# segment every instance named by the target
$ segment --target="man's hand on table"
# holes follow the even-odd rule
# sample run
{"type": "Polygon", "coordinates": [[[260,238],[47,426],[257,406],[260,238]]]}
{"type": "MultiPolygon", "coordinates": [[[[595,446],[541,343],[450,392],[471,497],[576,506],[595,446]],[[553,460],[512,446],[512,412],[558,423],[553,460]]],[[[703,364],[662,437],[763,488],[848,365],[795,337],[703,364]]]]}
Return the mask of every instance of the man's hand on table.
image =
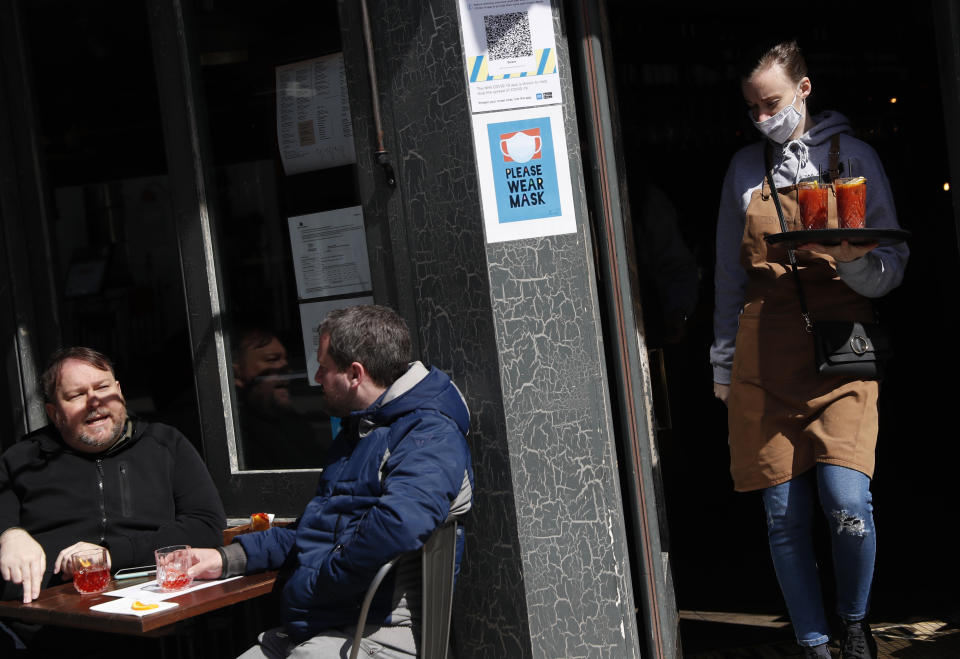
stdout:
{"type": "MultiPolygon", "coordinates": [[[[65,578],[72,578],[73,574],[73,566],[70,557],[75,553],[81,551],[99,549],[102,547],[88,542],[80,541],[64,549],[58,555],[54,565],[54,573],[56,574],[62,571],[65,578]]],[[[107,552],[107,559],[108,567],[112,566],[112,561],[109,550],[107,552]]]]}
{"type": "Polygon", "coordinates": [[[45,554],[40,544],[24,529],[16,528],[9,528],[0,535],[0,574],[6,582],[23,585],[23,603],[29,603],[39,595],[46,564],[45,554]]]}
{"type": "Polygon", "coordinates": [[[190,551],[194,564],[189,568],[188,573],[192,578],[199,579],[217,579],[221,577],[223,570],[223,560],[221,554],[217,549],[207,548],[192,548],[190,551]]]}

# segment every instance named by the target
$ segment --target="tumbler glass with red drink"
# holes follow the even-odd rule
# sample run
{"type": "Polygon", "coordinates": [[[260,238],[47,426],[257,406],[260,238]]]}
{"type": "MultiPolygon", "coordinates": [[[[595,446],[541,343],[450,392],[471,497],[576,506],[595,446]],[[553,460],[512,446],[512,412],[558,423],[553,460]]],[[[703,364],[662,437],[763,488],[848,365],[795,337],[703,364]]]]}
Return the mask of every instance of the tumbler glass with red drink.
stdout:
{"type": "Polygon", "coordinates": [[[817,180],[799,182],[798,187],[798,200],[801,219],[805,230],[827,229],[828,205],[828,196],[829,188],[820,184],[817,180]]]}
{"type": "Polygon", "coordinates": [[[865,228],[866,177],[856,177],[849,179],[842,179],[837,182],[836,187],[837,208],[840,228],[865,228]]]}
{"type": "Polygon", "coordinates": [[[190,586],[193,578],[187,573],[193,562],[189,545],[173,545],[155,550],[157,583],[160,589],[167,592],[181,590],[190,586]]]}
{"type": "Polygon", "coordinates": [[[76,590],[82,594],[95,594],[105,591],[111,579],[110,568],[105,547],[75,552],[70,558],[73,569],[73,582],[76,590]]]}

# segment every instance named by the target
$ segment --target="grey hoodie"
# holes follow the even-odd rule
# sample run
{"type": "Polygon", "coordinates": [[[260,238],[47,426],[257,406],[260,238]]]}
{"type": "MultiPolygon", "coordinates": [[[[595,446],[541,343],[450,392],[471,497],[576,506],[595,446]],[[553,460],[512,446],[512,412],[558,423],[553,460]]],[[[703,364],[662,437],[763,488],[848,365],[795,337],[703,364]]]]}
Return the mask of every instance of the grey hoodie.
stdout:
{"type": "MultiPolygon", "coordinates": [[[[710,351],[714,382],[729,384],[739,317],[744,301],[748,276],[740,262],[740,247],[744,230],[745,213],[754,191],[760,188],[765,175],[764,154],[765,139],[739,150],[732,158],[723,183],[718,219],[716,242],[714,341],[710,351]]],[[[899,228],[889,183],[880,160],[872,147],[850,135],[850,125],[845,116],[829,111],[813,117],[816,125],[799,138],[781,145],[773,144],[774,183],[779,187],[792,185],[801,179],[828,170],[830,138],[839,133],[840,158],[845,168],[844,175],[865,176],[868,180],[866,226],[874,228],[899,228]]],[[[901,283],[909,252],[905,242],[895,246],[877,248],[854,262],[837,264],[838,275],[852,290],[867,297],[881,297],[901,283]]]]}

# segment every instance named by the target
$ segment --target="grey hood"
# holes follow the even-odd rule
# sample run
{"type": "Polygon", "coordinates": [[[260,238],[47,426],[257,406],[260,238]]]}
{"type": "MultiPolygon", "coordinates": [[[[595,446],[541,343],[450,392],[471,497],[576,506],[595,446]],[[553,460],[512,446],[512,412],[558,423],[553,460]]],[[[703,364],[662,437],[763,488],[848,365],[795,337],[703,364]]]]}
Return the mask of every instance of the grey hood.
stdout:
{"type": "Polygon", "coordinates": [[[838,134],[850,134],[852,130],[848,119],[842,114],[832,111],[826,111],[812,117],[815,124],[810,130],[794,140],[789,141],[782,145],[770,143],[773,148],[776,181],[778,186],[792,185],[802,178],[819,175],[819,170],[810,162],[827,162],[831,136],[838,134]]]}

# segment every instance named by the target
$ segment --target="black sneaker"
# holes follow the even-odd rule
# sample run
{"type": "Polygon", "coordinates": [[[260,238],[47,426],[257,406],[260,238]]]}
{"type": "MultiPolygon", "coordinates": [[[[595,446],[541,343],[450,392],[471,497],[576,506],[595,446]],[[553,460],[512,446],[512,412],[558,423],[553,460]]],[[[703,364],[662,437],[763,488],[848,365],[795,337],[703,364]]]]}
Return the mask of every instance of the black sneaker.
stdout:
{"type": "Polygon", "coordinates": [[[815,646],[804,646],[804,659],[833,659],[827,643],[815,646]]]}
{"type": "Polygon", "coordinates": [[[877,646],[870,629],[869,624],[862,620],[860,621],[844,621],[844,632],[841,647],[841,659],[877,659],[877,646]]]}

